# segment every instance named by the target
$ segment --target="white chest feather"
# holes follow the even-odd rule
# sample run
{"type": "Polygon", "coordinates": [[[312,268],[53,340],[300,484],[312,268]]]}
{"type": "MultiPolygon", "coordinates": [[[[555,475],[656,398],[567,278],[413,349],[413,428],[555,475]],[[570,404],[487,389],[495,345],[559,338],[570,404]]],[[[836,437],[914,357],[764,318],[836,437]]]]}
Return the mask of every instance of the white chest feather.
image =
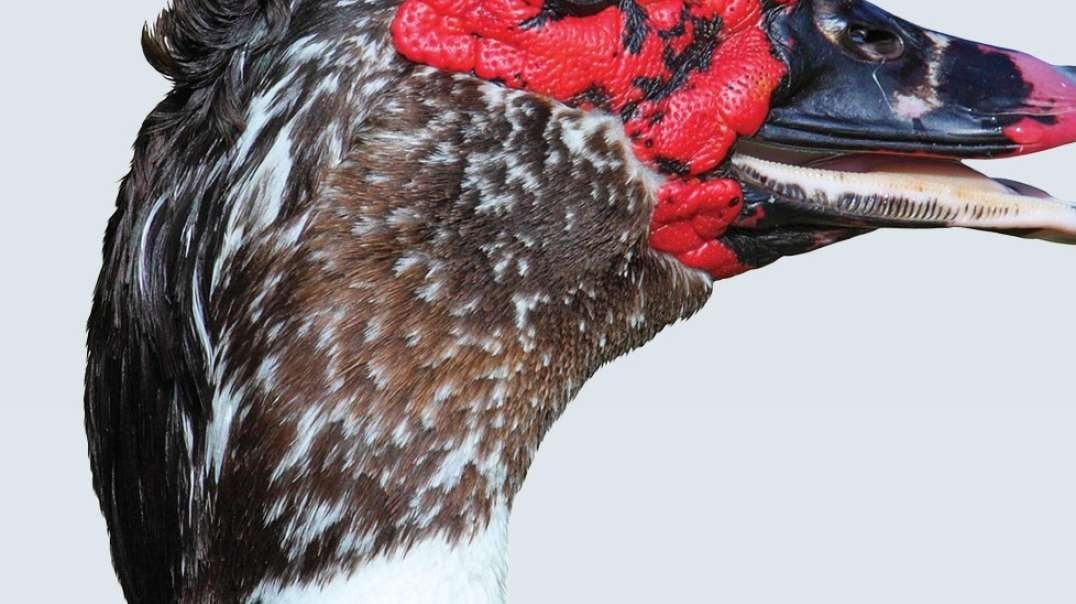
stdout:
{"type": "Polygon", "coordinates": [[[320,584],[262,584],[247,601],[268,604],[503,604],[505,600],[505,582],[507,571],[507,539],[508,509],[504,505],[494,510],[488,527],[469,541],[448,543],[442,536],[420,542],[403,554],[395,553],[373,559],[350,575],[340,575],[320,584]]]}

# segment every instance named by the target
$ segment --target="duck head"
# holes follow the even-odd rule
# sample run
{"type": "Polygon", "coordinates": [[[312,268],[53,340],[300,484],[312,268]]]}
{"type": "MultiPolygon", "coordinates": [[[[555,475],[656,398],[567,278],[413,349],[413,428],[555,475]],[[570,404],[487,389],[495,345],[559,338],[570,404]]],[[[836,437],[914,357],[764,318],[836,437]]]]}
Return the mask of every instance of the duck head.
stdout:
{"type": "Polygon", "coordinates": [[[966,227],[1071,242],[1076,235],[1076,209],[1028,185],[988,178],[959,163],[962,159],[1003,157],[1038,151],[1076,141],[1076,68],[1056,67],[1028,55],[957,38],[919,27],[862,0],[406,0],[392,25],[399,52],[412,60],[536,92],[571,105],[619,114],[636,155],[666,179],[652,221],[651,247],[720,279],[881,227],[966,227]]]}
{"type": "Polygon", "coordinates": [[[978,176],[958,160],[1022,154],[1076,141],[1076,82],[1071,68],[1057,68],[1019,53],[967,42],[916,27],[865,2],[828,0],[377,0],[365,2],[177,0],[145,38],[146,55],[176,86],[145,122],[104,243],[105,260],[89,326],[86,413],[96,490],[112,533],[115,562],[131,602],[243,602],[328,601],[352,600],[397,602],[423,586],[440,595],[411,601],[502,601],[507,513],[546,430],[593,372],[704,305],[713,281],[881,227],[967,227],[1065,240],[1076,234],[1074,209],[1028,186],[978,176]]]}

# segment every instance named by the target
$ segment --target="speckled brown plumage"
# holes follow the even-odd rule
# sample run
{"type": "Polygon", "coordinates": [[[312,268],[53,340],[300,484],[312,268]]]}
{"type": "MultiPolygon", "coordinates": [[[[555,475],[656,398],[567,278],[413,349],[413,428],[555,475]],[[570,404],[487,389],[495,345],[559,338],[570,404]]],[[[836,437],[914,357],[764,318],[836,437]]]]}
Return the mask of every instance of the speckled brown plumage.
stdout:
{"type": "Polygon", "coordinates": [[[411,66],[395,55],[385,35],[393,4],[326,5],[305,1],[272,47],[246,54],[249,84],[233,91],[243,129],[203,121],[223,96],[183,94],[183,82],[146,124],[106,242],[106,262],[91,324],[87,416],[99,494],[113,533],[113,553],[131,602],[228,602],[249,599],[259,584],[318,581],[357,568],[365,560],[436,534],[466,538],[484,526],[493,505],[510,505],[543,435],[584,381],[601,366],[702,306],[710,291],[709,279],[650,249],[647,239],[655,188],[663,178],[634,159],[618,118],[580,110],[479,80],[411,66]]]}
{"type": "MultiPolygon", "coordinates": [[[[222,295],[231,300],[258,301],[259,309],[234,303],[228,321],[237,381],[252,384],[235,425],[221,474],[211,554],[234,560],[256,544],[275,576],[308,580],[328,568],[352,565],[389,547],[437,532],[466,536],[486,520],[492,500],[512,501],[542,436],[575,392],[599,366],[649,339],[662,327],[695,311],[709,295],[708,281],[651,251],[646,242],[651,196],[644,169],[630,158],[616,123],[467,78],[423,70],[401,85],[354,135],[344,161],[326,173],[299,244],[282,256],[271,249],[222,295]],[[317,507],[340,507],[337,520],[314,534],[297,529],[317,507]],[[461,475],[436,476],[457,455],[461,475]],[[572,150],[563,140],[578,133],[584,148],[572,150]],[[542,177],[528,183],[512,178],[519,170],[542,177]]],[[[252,567],[240,578],[232,567],[229,579],[247,587],[263,578],[266,568],[252,567]]]]}

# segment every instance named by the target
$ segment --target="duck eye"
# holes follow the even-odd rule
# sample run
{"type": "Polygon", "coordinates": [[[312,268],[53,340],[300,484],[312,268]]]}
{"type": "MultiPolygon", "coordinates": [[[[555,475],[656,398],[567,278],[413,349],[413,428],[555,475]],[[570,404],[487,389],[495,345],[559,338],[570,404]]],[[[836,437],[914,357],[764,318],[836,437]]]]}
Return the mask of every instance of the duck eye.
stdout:
{"type": "Polygon", "coordinates": [[[903,55],[905,46],[902,38],[897,34],[889,30],[863,25],[851,25],[845,30],[844,41],[844,46],[850,51],[862,59],[873,62],[886,62],[898,59],[903,55]]]}

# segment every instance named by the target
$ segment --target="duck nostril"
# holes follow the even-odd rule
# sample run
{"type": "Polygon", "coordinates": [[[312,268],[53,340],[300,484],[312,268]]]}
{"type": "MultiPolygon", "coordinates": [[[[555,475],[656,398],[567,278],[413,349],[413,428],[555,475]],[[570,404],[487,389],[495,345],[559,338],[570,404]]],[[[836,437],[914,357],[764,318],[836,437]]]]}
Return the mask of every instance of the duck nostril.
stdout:
{"type": "Polygon", "coordinates": [[[844,40],[846,48],[862,59],[874,62],[886,62],[898,59],[903,55],[905,46],[902,38],[897,34],[889,30],[863,25],[850,25],[845,33],[844,40]]]}

